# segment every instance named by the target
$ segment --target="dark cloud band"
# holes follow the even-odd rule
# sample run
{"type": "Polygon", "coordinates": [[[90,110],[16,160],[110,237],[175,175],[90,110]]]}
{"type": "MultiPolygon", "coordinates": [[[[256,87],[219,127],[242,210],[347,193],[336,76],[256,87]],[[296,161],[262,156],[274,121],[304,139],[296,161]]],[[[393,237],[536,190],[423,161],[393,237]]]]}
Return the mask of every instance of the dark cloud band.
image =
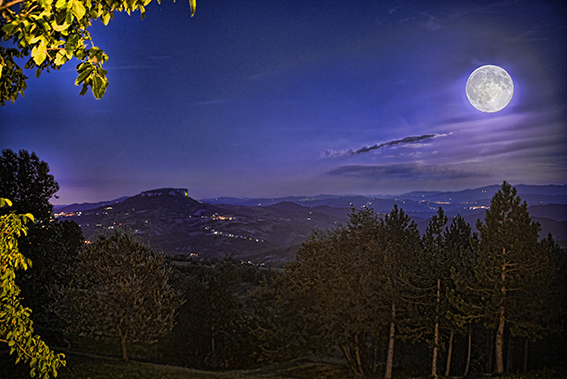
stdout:
{"type": "Polygon", "coordinates": [[[386,142],[375,144],[371,146],[364,146],[357,150],[351,149],[340,151],[330,150],[326,150],[320,154],[324,157],[335,157],[356,155],[385,147],[389,147],[402,144],[410,144],[419,142],[433,138],[437,137],[437,134],[426,134],[419,136],[409,136],[401,139],[393,140],[386,142]]]}
{"type": "Polygon", "coordinates": [[[412,181],[423,180],[455,179],[459,178],[482,177],[488,175],[484,172],[474,171],[458,170],[429,165],[425,166],[414,164],[396,164],[394,165],[348,165],[337,167],[327,172],[327,175],[338,176],[363,177],[375,180],[392,179],[412,181]]]}

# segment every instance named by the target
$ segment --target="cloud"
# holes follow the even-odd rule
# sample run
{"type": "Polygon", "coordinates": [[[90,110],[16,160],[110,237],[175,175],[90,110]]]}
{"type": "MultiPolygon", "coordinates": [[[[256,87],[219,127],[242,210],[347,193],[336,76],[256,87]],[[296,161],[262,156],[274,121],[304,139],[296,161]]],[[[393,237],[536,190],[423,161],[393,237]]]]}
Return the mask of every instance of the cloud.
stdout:
{"type": "Polygon", "coordinates": [[[364,153],[386,147],[389,147],[402,144],[414,144],[421,141],[441,136],[437,134],[426,134],[419,136],[409,136],[401,139],[393,140],[386,142],[375,144],[371,146],[364,146],[356,150],[352,149],[344,150],[340,151],[330,150],[326,150],[320,154],[324,157],[336,157],[357,155],[363,153],[364,153]]]}
{"type": "Polygon", "coordinates": [[[435,180],[452,179],[489,176],[488,174],[477,170],[473,171],[456,170],[440,166],[411,164],[394,164],[390,165],[346,165],[337,167],[332,169],[325,174],[335,176],[364,177],[378,181],[383,180],[391,180],[391,179],[412,181],[427,180],[435,180]]]}

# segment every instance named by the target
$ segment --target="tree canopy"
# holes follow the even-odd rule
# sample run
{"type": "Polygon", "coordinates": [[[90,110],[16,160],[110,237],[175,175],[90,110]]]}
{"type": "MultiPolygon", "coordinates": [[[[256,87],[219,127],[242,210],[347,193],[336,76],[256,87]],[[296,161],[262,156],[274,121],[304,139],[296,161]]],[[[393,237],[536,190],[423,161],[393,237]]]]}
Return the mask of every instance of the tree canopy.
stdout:
{"type": "Polygon", "coordinates": [[[47,163],[39,159],[35,152],[30,153],[25,150],[21,150],[17,153],[9,149],[4,149],[0,158],[0,197],[9,198],[13,203],[13,210],[18,213],[33,213],[36,221],[47,223],[51,217],[53,208],[49,201],[59,189],[59,185],[54,178],[49,172],[49,167],[47,163]]]}
{"type": "MultiPolygon", "coordinates": [[[[124,11],[128,13],[139,11],[143,19],[145,15],[145,8],[152,0],[4,0],[0,0],[0,26],[3,41],[12,41],[12,47],[0,47],[0,105],[5,105],[6,101],[15,102],[19,95],[24,96],[28,78],[17,61],[19,59],[28,60],[24,65],[24,69],[36,69],[36,77],[39,77],[42,71],[56,70],[75,57],[79,62],[76,69],[78,75],[74,84],[82,87],[80,95],[84,95],[90,87],[96,99],[102,98],[108,86],[107,71],[103,69],[103,63],[107,61],[108,57],[103,50],[95,45],[89,31],[93,21],[101,20],[106,26],[114,16],[114,12],[124,11]]],[[[192,17],[196,8],[196,0],[189,0],[192,17]]]]}
{"type": "Polygon", "coordinates": [[[91,336],[120,338],[124,360],[128,360],[127,341],[138,341],[152,342],[172,329],[176,311],[182,303],[182,293],[172,288],[168,282],[171,274],[171,269],[167,266],[164,255],[156,253],[130,233],[121,231],[115,231],[107,236],[101,234],[94,243],[86,246],[77,256],[77,260],[72,269],[73,278],[70,284],[60,291],[60,301],[57,307],[59,313],[68,323],[68,332],[91,336]]]}
{"type": "MultiPolygon", "coordinates": [[[[29,374],[33,377],[37,375],[45,379],[52,375],[57,377],[57,371],[61,365],[65,365],[64,355],[54,353],[40,337],[34,333],[33,323],[30,318],[31,310],[23,306],[20,301],[20,288],[15,284],[16,270],[21,269],[25,270],[31,265],[31,261],[19,252],[17,237],[27,232],[25,225],[28,219],[33,221],[33,216],[29,214],[18,214],[12,213],[0,215],[0,342],[6,343],[10,349],[10,354],[16,353],[16,362],[29,362],[31,370],[29,374]]],[[[11,202],[6,199],[0,198],[0,207],[11,206],[11,202]]]]}
{"type": "MultiPolygon", "coordinates": [[[[20,214],[34,214],[34,222],[27,225],[27,233],[18,237],[20,252],[34,263],[27,271],[25,275],[18,275],[16,283],[22,291],[23,305],[34,310],[32,317],[37,330],[41,331],[42,336],[51,343],[62,337],[59,324],[60,320],[49,310],[50,304],[54,299],[54,288],[68,283],[69,277],[68,268],[75,257],[84,240],[80,226],[73,221],[58,222],[52,219],[53,206],[50,204],[50,200],[58,190],[59,186],[51,174],[47,163],[39,159],[36,154],[21,150],[17,153],[7,148],[0,157],[0,197],[11,198],[13,211],[20,214]]],[[[0,210],[0,214],[9,212],[5,209],[0,210]]]]}
{"type": "MultiPolygon", "coordinates": [[[[492,357],[496,358],[495,372],[502,373],[504,369],[504,351],[509,355],[506,370],[513,370],[514,339],[518,337],[535,340],[550,332],[559,312],[556,299],[562,285],[553,280],[558,272],[553,263],[559,254],[552,238],[538,240],[539,224],[530,220],[526,203],[522,204],[514,188],[504,181],[502,189],[495,194],[484,221],[476,223],[479,234],[472,234],[470,225],[459,215],[450,222],[441,207],[430,220],[424,236],[420,236],[415,223],[397,205],[389,214],[382,217],[369,208],[353,209],[348,224],[328,231],[315,231],[299,250],[295,261],[286,266],[284,274],[260,289],[256,296],[262,306],[257,313],[257,335],[264,359],[273,360],[297,358],[310,354],[335,354],[339,348],[354,375],[363,376],[383,370],[385,379],[391,378],[394,358],[411,345],[422,357],[431,356],[431,376],[438,377],[438,362],[445,362],[445,375],[458,368],[467,373],[472,365],[471,355],[482,350],[475,359],[485,361],[487,372],[493,371],[492,357]],[[473,345],[473,330],[480,331],[486,339],[476,338],[473,345]],[[458,364],[453,365],[454,350],[460,354],[458,364]],[[454,349],[456,339],[459,343],[459,349],[454,349]],[[503,348],[506,339],[509,347],[503,348]]],[[[524,347],[524,368],[528,358],[524,347]]]]}
{"type": "Polygon", "coordinates": [[[478,256],[474,268],[474,281],[460,284],[471,289],[473,294],[467,300],[477,300],[474,308],[481,313],[487,325],[496,329],[495,351],[496,355],[496,373],[504,373],[504,342],[505,332],[509,327],[512,335],[528,336],[534,339],[538,338],[545,332],[546,318],[550,316],[545,300],[554,276],[554,269],[552,263],[552,239],[539,241],[540,224],[531,220],[526,202],[522,202],[515,189],[505,181],[501,189],[493,196],[490,207],[486,212],[484,224],[479,219],[476,226],[480,233],[480,241],[472,246],[478,256]]]}
{"type": "Polygon", "coordinates": [[[407,317],[405,290],[414,269],[415,258],[420,252],[419,235],[416,224],[396,205],[390,213],[382,218],[370,208],[353,209],[348,224],[326,232],[316,231],[301,247],[297,254],[296,261],[288,265],[283,276],[261,290],[258,297],[272,306],[272,313],[260,315],[258,337],[267,359],[295,358],[304,354],[330,354],[338,347],[355,375],[363,376],[371,372],[375,374],[378,370],[382,341],[387,340],[385,378],[392,378],[395,333],[407,317]]]}

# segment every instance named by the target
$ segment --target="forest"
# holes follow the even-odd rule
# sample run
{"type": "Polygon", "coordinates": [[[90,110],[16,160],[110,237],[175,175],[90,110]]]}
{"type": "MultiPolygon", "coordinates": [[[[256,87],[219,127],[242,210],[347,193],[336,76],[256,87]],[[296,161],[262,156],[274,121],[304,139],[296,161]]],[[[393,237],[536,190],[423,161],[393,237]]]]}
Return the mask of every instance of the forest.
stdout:
{"type": "Polygon", "coordinates": [[[129,231],[119,230],[100,236],[91,244],[85,243],[80,227],[74,222],[53,220],[49,200],[59,188],[45,163],[33,153],[4,151],[1,160],[0,198],[5,198],[1,210],[3,276],[0,316],[0,363],[10,377],[50,377],[80,368],[88,354],[121,356],[123,361],[136,360],[217,372],[255,368],[301,360],[334,363],[346,368],[341,374],[355,378],[392,377],[462,377],[489,374],[511,374],[565,365],[566,274],[567,258],[550,236],[540,236],[540,225],[532,220],[516,189],[506,182],[493,197],[484,219],[476,221],[476,231],[459,216],[449,220],[440,207],[422,236],[415,223],[397,205],[385,216],[376,214],[371,207],[352,208],[347,223],[328,230],[315,230],[300,248],[294,260],[279,271],[232,258],[178,261],[159,253],[129,231]]]}

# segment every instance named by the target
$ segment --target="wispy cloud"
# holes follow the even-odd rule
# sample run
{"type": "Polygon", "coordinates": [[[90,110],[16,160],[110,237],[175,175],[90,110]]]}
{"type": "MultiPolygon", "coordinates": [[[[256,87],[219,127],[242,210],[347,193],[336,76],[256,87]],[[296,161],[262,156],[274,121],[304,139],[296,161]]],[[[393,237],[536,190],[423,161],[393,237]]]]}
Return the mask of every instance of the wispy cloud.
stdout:
{"type": "Polygon", "coordinates": [[[434,180],[464,178],[486,176],[487,174],[477,170],[471,171],[457,170],[441,166],[412,164],[392,164],[390,165],[346,165],[334,168],[327,172],[327,175],[338,176],[363,177],[378,181],[395,179],[399,180],[418,181],[423,179],[434,180]]]}
{"type": "Polygon", "coordinates": [[[441,136],[437,134],[426,134],[419,136],[410,136],[400,139],[392,140],[387,142],[379,143],[375,144],[371,146],[364,146],[358,149],[351,149],[339,151],[331,150],[326,150],[321,153],[321,156],[326,157],[337,157],[357,155],[386,147],[390,147],[402,144],[415,144],[421,141],[430,139],[441,136]]]}

